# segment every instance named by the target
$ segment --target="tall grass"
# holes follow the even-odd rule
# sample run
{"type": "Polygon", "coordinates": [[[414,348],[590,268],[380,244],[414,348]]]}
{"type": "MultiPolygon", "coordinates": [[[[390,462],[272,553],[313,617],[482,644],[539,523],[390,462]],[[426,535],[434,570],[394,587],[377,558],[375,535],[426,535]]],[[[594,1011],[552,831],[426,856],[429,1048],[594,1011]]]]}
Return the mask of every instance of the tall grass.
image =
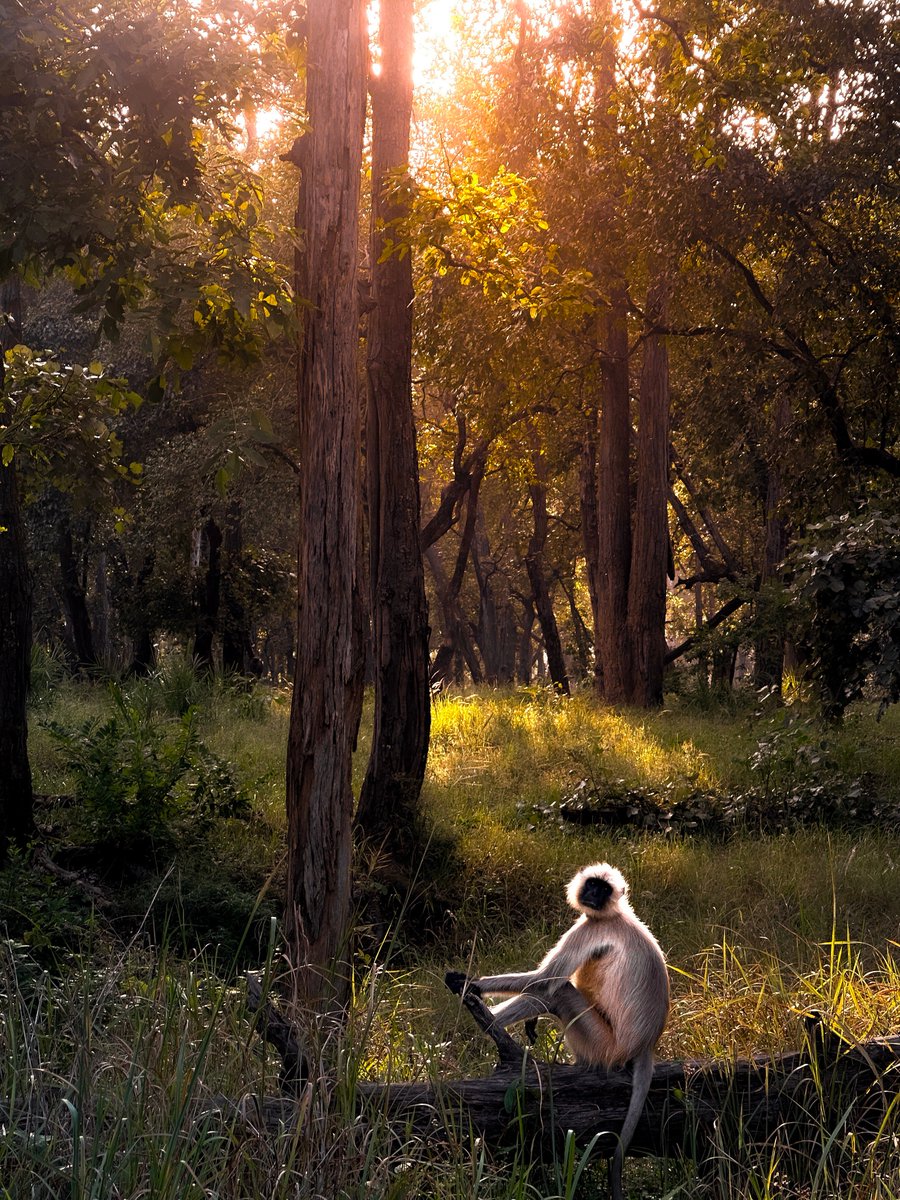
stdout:
{"type": "MultiPolygon", "coordinates": [[[[561,886],[576,867],[601,858],[617,862],[630,879],[635,910],[650,923],[670,957],[673,1014],[659,1051],[663,1057],[720,1057],[785,1050],[800,1044],[799,1010],[818,1007],[851,1039],[889,1034],[900,1028],[900,833],[874,829],[850,833],[814,828],[776,837],[737,836],[726,843],[560,827],[533,814],[585,778],[659,790],[662,795],[745,788],[753,779],[753,752],[785,715],[749,712],[720,717],[684,706],[651,715],[603,710],[582,696],[565,703],[543,692],[449,696],[436,702],[425,803],[440,833],[456,840],[458,859],[432,882],[450,910],[440,945],[395,944],[360,963],[353,1011],[345,1030],[325,1041],[317,1070],[340,1080],[329,1104],[306,1096],[295,1121],[274,1132],[262,1127],[253,1097],[277,1092],[277,1064],[256,1037],[229,955],[188,953],[193,939],[177,923],[189,903],[203,902],[187,860],[171,876],[136,936],[124,947],[99,913],[76,948],[47,956],[41,944],[7,941],[0,951],[0,1196],[7,1200],[75,1200],[414,1197],[552,1200],[597,1194],[604,1176],[571,1142],[539,1162],[516,1142],[501,1153],[462,1135],[449,1143],[359,1121],[354,1102],[357,1081],[442,1078],[490,1071],[493,1054],[442,982],[446,967],[523,968],[533,963],[569,923],[561,886]]],[[[289,703],[280,693],[247,693],[212,680],[197,693],[186,675],[140,685],[148,711],[168,711],[192,694],[202,738],[235,768],[255,807],[249,822],[221,822],[205,849],[213,872],[262,883],[280,857],[283,832],[283,759],[289,703]]],[[[810,1145],[789,1179],[780,1146],[723,1145],[698,1175],[691,1164],[628,1163],[631,1197],[900,1200],[900,1156],[887,1126],[873,1151],[856,1144],[840,1122],[810,1145]]],[[[828,752],[850,775],[868,771],[882,790],[900,789],[896,714],[878,724],[862,709],[828,739],[828,752]]],[[[39,709],[65,725],[108,712],[105,689],[56,681],[39,709]]],[[[41,790],[64,791],[68,782],[40,729],[32,741],[41,790]]],[[[19,863],[4,896],[19,904],[25,887],[19,863]]],[[[365,763],[365,728],[356,774],[365,763]]]]}
{"type": "MultiPolygon", "coordinates": [[[[43,973],[20,946],[0,951],[0,1109],[0,1195],[11,1198],[104,1200],[108,1197],[199,1198],[429,1196],[548,1200],[596,1194],[601,1168],[592,1166],[571,1141],[539,1162],[515,1138],[506,1152],[489,1149],[468,1137],[428,1138],[359,1119],[353,1096],[360,1079],[419,1079],[489,1069],[482,1042],[460,1018],[458,1005],[434,994],[426,967],[415,976],[381,967],[362,979],[348,1026],[326,1042],[315,1070],[338,1078],[338,1088],[305,1094],[281,1128],[266,1127],[254,1097],[276,1092],[277,1065],[256,1040],[240,988],[224,988],[216,962],[199,958],[186,961],[133,943],[101,967],[98,953],[72,958],[64,975],[43,973]]],[[[799,972],[773,956],[746,960],[725,941],[675,972],[676,1004],[662,1052],[708,1055],[798,1043],[792,1006],[813,1002],[841,1015],[845,1032],[865,1036],[897,1016],[900,970],[889,954],[873,969],[860,949],[838,938],[809,952],[816,965],[799,972]]],[[[628,1177],[634,1197],[855,1197],[900,1197],[900,1168],[888,1128],[874,1150],[865,1151],[840,1127],[792,1158],[789,1183],[778,1143],[747,1148],[730,1139],[696,1177],[687,1164],[629,1163],[628,1177]]]]}

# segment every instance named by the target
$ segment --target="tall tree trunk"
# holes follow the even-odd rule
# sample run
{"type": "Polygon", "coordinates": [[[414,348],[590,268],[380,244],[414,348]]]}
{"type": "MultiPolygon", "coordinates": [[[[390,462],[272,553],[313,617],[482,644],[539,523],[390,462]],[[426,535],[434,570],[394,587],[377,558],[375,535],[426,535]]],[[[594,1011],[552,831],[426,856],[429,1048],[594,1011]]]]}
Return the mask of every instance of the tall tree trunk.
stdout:
{"type": "Polygon", "coordinates": [[[476,525],[476,533],[472,548],[472,558],[479,589],[480,599],[477,639],[484,664],[486,681],[493,685],[513,683],[515,671],[516,641],[516,625],[507,585],[492,555],[482,510],[479,508],[476,525]],[[496,581],[500,580],[499,589],[496,581]]]}
{"type": "Polygon", "coordinates": [[[474,538],[481,482],[483,477],[484,464],[478,461],[472,470],[467,501],[466,517],[461,534],[453,575],[448,580],[433,545],[424,551],[435,582],[442,615],[443,638],[430,669],[431,685],[445,686],[453,678],[459,679],[462,673],[453,665],[458,656],[462,656],[474,684],[483,682],[484,676],[476,654],[473,639],[460,607],[459,597],[474,538]]]}
{"type": "MultiPolygon", "coordinates": [[[[776,402],[770,441],[765,463],[764,522],[764,550],[760,584],[763,601],[777,585],[783,560],[787,549],[787,526],[784,518],[783,475],[781,461],[781,447],[790,414],[790,406],[786,391],[781,391],[776,402]]],[[[780,696],[784,669],[785,637],[773,605],[770,605],[770,627],[763,630],[755,639],[753,684],[756,689],[770,688],[780,696]]]]}
{"type": "Polygon", "coordinates": [[[603,696],[602,655],[600,641],[600,575],[597,461],[597,434],[598,412],[596,406],[591,406],[586,414],[579,465],[580,503],[580,516],[588,586],[591,603],[593,630],[593,688],[597,696],[603,696]]]}
{"type": "Polygon", "coordinates": [[[664,323],[668,283],[661,278],[651,286],[647,301],[647,316],[651,328],[646,332],[639,397],[639,426],[637,456],[637,490],[633,531],[632,558],[629,580],[627,637],[630,654],[628,701],[640,707],[652,707],[662,703],[665,652],[666,582],[669,557],[668,504],[669,478],[669,393],[668,352],[664,336],[653,331],[653,326],[664,323]]]}
{"type": "Polygon", "coordinates": [[[78,559],[75,552],[71,515],[67,497],[59,497],[62,505],[59,522],[57,543],[61,583],[61,598],[72,641],[76,666],[79,671],[89,671],[96,667],[97,663],[92,626],[78,559]]]}
{"type": "Polygon", "coordinates": [[[357,358],[359,308],[357,290],[359,195],[366,96],[366,19],[364,0],[309,0],[307,7],[308,53],[307,96],[308,131],[294,148],[301,175],[297,220],[302,247],[298,252],[296,293],[302,298],[298,390],[300,493],[297,653],[288,744],[286,787],[288,850],[285,924],[295,1000],[339,1012],[349,996],[350,975],[346,951],[350,913],[351,828],[352,814],[351,759],[358,728],[362,698],[364,607],[360,581],[359,412],[357,358]]]}
{"type": "MultiPolygon", "coordinates": [[[[525,557],[525,565],[531,587],[535,608],[541,628],[550,676],[554,687],[560,694],[569,696],[570,690],[559,633],[545,571],[544,556],[548,530],[547,497],[546,486],[540,477],[529,486],[533,520],[533,529],[525,557]]],[[[536,469],[540,471],[538,454],[535,458],[536,469]]]]}
{"type": "Polygon", "coordinates": [[[532,632],[535,619],[535,612],[532,600],[528,597],[524,602],[523,621],[519,641],[517,655],[517,681],[524,686],[530,684],[532,676],[533,648],[532,641],[532,632]]]}
{"type": "Polygon", "coordinates": [[[242,506],[240,500],[232,499],[227,506],[222,546],[222,607],[221,634],[223,671],[242,676],[250,672],[258,676],[263,670],[255,650],[240,585],[243,562],[243,535],[242,506]]]}
{"type": "Polygon", "coordinates": [[[408,170],[410,127],[412,106],[413,0],[380,0],[381,74],[369,83],[372,97],[372,216],[371,261],[373,310],[369,314],[367,341],[368,396],[366,434],[373,656],[375,668],[375,704],[372,748],[355,820],[361,833],[384,845],[395,860],[404,861],[417,852],[420,793],[425,771],[430,731],[429,632],[422,555],[419,543],[420,502],[411,377],[413,298],[411,254],[393,255],[384,260],[385,225],[406,215],[408,203],[385,195],[394,173],[408,170]]]}
{"type": "Polygon", "coordinates": [[[195,605],[197,613],[193,651],[193,658],[201,669],[212,670],[214,663],[213,649],[215,636],[218,631],[221,588],[221,559],[222,533],[217,523],[211,517],[202,528],[201,545],[206,551],[206,569],[195,584],[195,605]]]}
{"type": "Polygon", "coordinates": [[[631,430],[627,327],[627,297],[623,288],[613,289],[606,325],[603,401],[599,431],[598,529],[598,622],[604,696],[611,704],[628,701],[631,669],[628,640],[626,635],[631,554],[631,507],[630,484],[631,430]]]}
{"type": "Polygon", "coordinates": [[[97,558],[94,579],[95,596],[94,635],[94,644],[97,657],[100,663],[109,664],[113,661],[113,655],[111,635],[111,610],[109,592],[109,578],[108,559],[106,551],[101,551],[97,558]]]}
{"type": "MultiPolygon", "coordinates": [[[[0,462],[0,863],[5,859],[10,843],[24,845],[34,832],[33,789],[27,746],[27,699],[30,673],[32,592],[21,512],[16,463],[14,459],[4,466],[0,462]]],[[[0,392],[5,384],[4,352],[17,342],[21,319],[19,279],[14,278],[0,287],[0,392]]],[[[5,418],[0,411],[0,443],[5,418]]]]}

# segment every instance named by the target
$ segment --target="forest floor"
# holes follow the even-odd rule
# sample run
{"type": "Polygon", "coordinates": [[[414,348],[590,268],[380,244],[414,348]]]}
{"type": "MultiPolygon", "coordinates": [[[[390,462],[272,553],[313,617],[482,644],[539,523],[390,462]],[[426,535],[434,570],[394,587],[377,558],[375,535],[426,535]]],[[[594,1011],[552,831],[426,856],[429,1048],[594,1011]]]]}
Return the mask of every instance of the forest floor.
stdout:
{"type": "MultiPolygon", "coordinates": [[[[612,712],[583,695],[564,702],[541,690],[454,695],[436,700],[425,798],[437,847],[411,888],[408,931],[361,952],[354,1013],[340,1046],[344,1109],[274,1139],[258,1134],[229,1135],[197,1118],[205,1097],[276,1091],[277,1062],[261,1051],[243,1005],[241,969],[278,961],[276,912],[283,875],[283,760],[289,708],[287,695],[262,689],[248,693],[172,670],[171,676],[121,690],[38,679],[31,743],[44,833],[53,858],[75,874],[73,883],[19,860],[0,874],[0,922],[8,934],[0,955],[0,1198],[16,1197],[314,1197],[574,1197],[604,1172],[571,1158],[538,1165],[520,1152],[493,1155],[465,1138],[450,1149],[364,1130],[351,1120],[352,1081],[480,1074],[492,1066],[491,1052],[442,983],[445,968],[526,969],[569,924],[562,886],[578,866],[603,859],[616,863],[630,880],[635,911],[651,926],[669,956],[674,1004],[660,1057],[704,1057],[780,1051],[798,1044],[798,1009],[818,1007],[849,1034],[863,1039],[900,1031],[900,832],[889,812],[900,796],[900,712],[857,707],[839,730],[826,730],[802,704],[769,709],[738,701],[716,707],[678,698],[654,714],[612,712]],[[152,825],[152,853],[125,861],[137,842],[133,827],[117,851],[99,793],[106,761],[116,763],[120,800],[152,825]],[[692,832],[696,814],[736,802],[740,816],[714,837],[692,832]],[[638,821],[612,827],[566,816],[594,806],[605,819],[638,821]],[[651,832],[642,829],[650,802],[663,816],[651,832]],[[166,770],[176,779],[168,802],[158,800],[166,770]]],[[[712,1177],[699,1181],[688,1164],[628,1164],[633,1197],[900,1197],[900,1161],[886,1130],[882,1150],[859,1156],[855,1171],[835,1176],[827,1132],[799,1184],[786,1181],[770,1146],[740,1164],[724,1155],[712,1177]]],[[[369,746],[366,711],[355,768],[359,783],[369,746]]],[[[363,858],[359,869],[378,878],[377,860],[363,858]]]]}

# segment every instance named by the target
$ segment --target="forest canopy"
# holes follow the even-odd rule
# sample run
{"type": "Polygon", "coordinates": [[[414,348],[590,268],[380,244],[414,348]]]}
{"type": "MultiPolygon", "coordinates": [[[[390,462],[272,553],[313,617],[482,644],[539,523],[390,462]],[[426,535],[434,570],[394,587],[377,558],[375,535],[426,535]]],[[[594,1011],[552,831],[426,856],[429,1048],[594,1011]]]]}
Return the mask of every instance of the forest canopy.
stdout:
{"type": "MultiPolygon", "coordinates": [[[[545,673],[561,691],[583,678],[610,699],[659,704],[667,663],[673,687],[730,687],[736,677],[780,689],[786,648],[791,675],[818,674],[830,711],[840,711],[855,686],[820,668],[822,637],[792,556],[827,527],[835,540],[874,510],[892,522],[897,478],[896,16],[882,4],[682,5],[670,11],[586,2],[453,5],[433,0],[417,11],[411,170],[390,179],[399,204],[385,223],[379,258],[412,258],[414,277],[414,392],[434,678],[526,682],[545,673]]],[[[116,484],[103,517],[39,467],[66,444],[65,414],[55,411],[33,450],[35,418],[5,417],[4,464],[18,452],[34,545],[36,628],[76,666],[151,664],[159,639],[173,639],[232,668],[292,674],[290,507],[294,470],[290,348],[284,339],[291,286],[293,164],[279,161],[302,130],[307,24],[303,6],[102,4],[81,9],[73,2],[5,6],[1,270],[28,288],[21,330],[6,340],[104,374],[154,401],[108,425],[121,461],[140,469],[140,486],[116,484]],[[40,529],[51,507],[70,513],[72,567],[93,610],[101,559],[108,612],[100,645],[84,644],[88,619],[40,529]],[[199,580],[212,557],[226,553],[219,609],[205,614],[199,580]],[[241,548],[211,551],[229,524],[241,548]]],[[[865,633],[849,634],[845,656],[866,658],[865,633]]],[[[373,83],[383,55],[371,13],[373,83]]],[[[892,697],[889,666],[874,685],[892,697]]]]}

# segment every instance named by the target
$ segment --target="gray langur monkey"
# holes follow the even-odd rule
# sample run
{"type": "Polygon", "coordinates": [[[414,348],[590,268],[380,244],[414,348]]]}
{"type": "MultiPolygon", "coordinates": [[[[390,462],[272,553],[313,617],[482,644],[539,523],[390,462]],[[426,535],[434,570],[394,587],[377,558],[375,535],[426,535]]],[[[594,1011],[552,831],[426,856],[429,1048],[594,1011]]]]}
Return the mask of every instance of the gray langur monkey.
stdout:
{"type": "Polygon", "coordinates": [[[654,936],[634,913],[627,898],[628,884],[619,870],[605,863],[585,867],[574,876],[566,889],[567,903],[582,915],[550,950],[534,971],[469,979],[457,972],[448,973],[447,983],[457,993],[472,987],[479,993],[508,994],[514,997],[489,1009],[503,1029],[519,1021],[529,1022],[541,1015],[552,1014],[562,1023],[565,1041],[579,1063],[596,1064],[611,1068],[632,1064],[632,1092],[610,1171],[612,1200],[623,1200],[622,1177],[625,1154],[644,1107],[653,1074],[653,1050],[665,1027],[669,1009],[669,987],[665,958],[654,936]]]}

